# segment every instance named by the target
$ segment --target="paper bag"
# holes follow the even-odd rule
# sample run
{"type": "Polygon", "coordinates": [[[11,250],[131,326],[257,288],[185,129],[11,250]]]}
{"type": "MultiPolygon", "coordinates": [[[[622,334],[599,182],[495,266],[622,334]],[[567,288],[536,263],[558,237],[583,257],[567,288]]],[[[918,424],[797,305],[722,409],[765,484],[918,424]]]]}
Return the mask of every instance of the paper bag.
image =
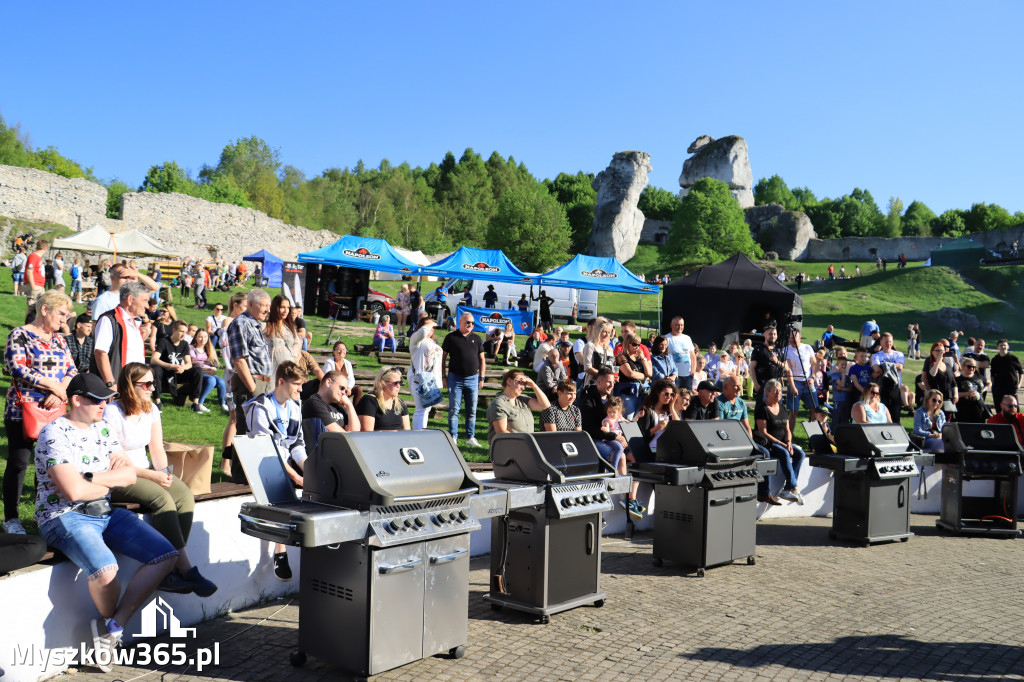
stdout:
{"type": "Polygon", "coordinates": [[[174,475],[187,485],[194,495],[207,494],[211,492],[211,483],[213,456],[214,452],[213,446],[195,446],[178,443],[163,442],[169,464],[174,466],[174,475]]]}

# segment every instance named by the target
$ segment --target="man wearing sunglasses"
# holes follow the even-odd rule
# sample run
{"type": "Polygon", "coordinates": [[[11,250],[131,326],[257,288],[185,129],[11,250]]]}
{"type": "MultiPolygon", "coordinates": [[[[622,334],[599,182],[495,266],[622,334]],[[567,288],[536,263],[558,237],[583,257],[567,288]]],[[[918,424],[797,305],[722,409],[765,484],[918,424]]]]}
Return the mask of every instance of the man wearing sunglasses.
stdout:
{"type": "Polygon", "coordinates": [[[442,346],[442,377],[443,387],[449,390],[449,403],[448,418],[449,432],[453,439],[457,439],[459,411],[465,400],[465,409],[467,446],[481,447],[475,436],[478,389],[486,374],[486,362],[484,356],[483,344],[478,335],[473,333],[474,321],[473,314],[463,313],[459,320],[458,329],[445,337],[442,346]]]}
{"type": "Polygon", "coordinates": [[[993,424],[1009,424],[1013,425],[1019,441],[1024,444],[1024,416],[1019,411],[1019,407],[1017,398],[1011,395],[1007,395],[1002,398],[1000,405],[1000,412],[988,419],[988,423],[993,424]]]}

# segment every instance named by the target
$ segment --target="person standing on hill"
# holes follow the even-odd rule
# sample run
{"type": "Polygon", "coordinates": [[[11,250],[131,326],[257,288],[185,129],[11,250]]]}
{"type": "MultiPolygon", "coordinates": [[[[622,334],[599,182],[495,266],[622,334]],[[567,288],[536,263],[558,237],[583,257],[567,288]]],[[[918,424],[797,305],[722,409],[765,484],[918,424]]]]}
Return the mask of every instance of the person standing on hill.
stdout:
{"type": "Polygon", "coordinates": [[[21,289],[25,281],[25,269],[27,258],[22,248],[18,247],[12,259],[13,294],[16,296],[22,295],[21,289]]]}
{"type": "Polygon", "coordinates": [[[1008,395],[1015,397],[1020,388],[1024,374],[1020,360],[1015,355],[1010,353],[1008,339],[999,339],[997,346],[998,354],[990,359],[990,366],[992,386],[993,404],[997,407],[1001,405],[1003,397],[1008,395]]]}

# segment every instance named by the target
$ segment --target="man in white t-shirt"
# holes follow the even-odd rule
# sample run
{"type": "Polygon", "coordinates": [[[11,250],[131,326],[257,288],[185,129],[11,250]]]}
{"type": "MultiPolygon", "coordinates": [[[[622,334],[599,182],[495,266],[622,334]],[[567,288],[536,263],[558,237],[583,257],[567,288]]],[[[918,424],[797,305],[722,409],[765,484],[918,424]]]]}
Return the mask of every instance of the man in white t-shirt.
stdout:
{"type": "Polygon", "coordinates": [[[801,342],[801,333],[799,329],[793,329],[790,337],[790,341],[785,351],[785,360],[789,368],[789,392],[787,398],[787,408],[789,412],[790,430],[794,432],[798,412],[802,399],[805,406],[812,411],[818,407],[817,394],[813,381],[812,370],[812,362],[814,355],[814,349],[809,345],[801,342]]]}
{"type": "Polygon", "coordinates": [[[94,330],[95,345],[92,372],[99,375],[109,387],[113,387],[122,368],[130,362],[145,363],[145,349],[140,329],[142,316],[144,316],[150,291],[141,282],[129,282],[120,288],[121,299],[118,305],[98,320],[94,330]]]}
{"type": "Polygon", "coordinates": [[[676,384],[680,388],[692,389],[692,372],[696,359],[694,351],[694,345],[690,337],[683,333],[684,325],[684,318],[676,316],[671,322],[672,332],[665,336],[668,343],[668,350],[674,360],[677,370],[676,384]]]}
{"type": "Polygon", "coordinates": [[[904,368],[905,357],[903,353],[895,349],[893,335],[886,331],[880,338],[880,350],[871,356],[871,364],[873,368],[877,366],[882,366],[880,381],[881,401],[889,409],[891,417],[898,421],[903,403],[901,392],[910,390],[902,385],[902,372],[904,368]]]}

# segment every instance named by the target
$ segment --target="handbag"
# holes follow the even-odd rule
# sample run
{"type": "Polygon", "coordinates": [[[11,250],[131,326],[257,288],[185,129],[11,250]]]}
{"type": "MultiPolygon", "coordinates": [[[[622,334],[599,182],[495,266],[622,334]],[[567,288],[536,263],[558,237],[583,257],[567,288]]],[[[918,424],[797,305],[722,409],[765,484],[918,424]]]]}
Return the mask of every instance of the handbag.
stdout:
{"type": "Polygon", "coordinates": [[[441,402],[442,398],[442,393],[433,374],[426,372],[417,374],[418,381],[415,390],[420,399],[420,404],[424,407],[430,407],[441,402]]]}
{"type": "Polygon", "coordinates": [[[40,403],[25,400],[21,393],[16,381],[13,381],[14,386],[17,396],[17,400],[22,412],[23,435],[26,440],[36,440],[43,427],[66,413],[66,402],[57,407],[49,409],[43,408],[40,403]]]}

